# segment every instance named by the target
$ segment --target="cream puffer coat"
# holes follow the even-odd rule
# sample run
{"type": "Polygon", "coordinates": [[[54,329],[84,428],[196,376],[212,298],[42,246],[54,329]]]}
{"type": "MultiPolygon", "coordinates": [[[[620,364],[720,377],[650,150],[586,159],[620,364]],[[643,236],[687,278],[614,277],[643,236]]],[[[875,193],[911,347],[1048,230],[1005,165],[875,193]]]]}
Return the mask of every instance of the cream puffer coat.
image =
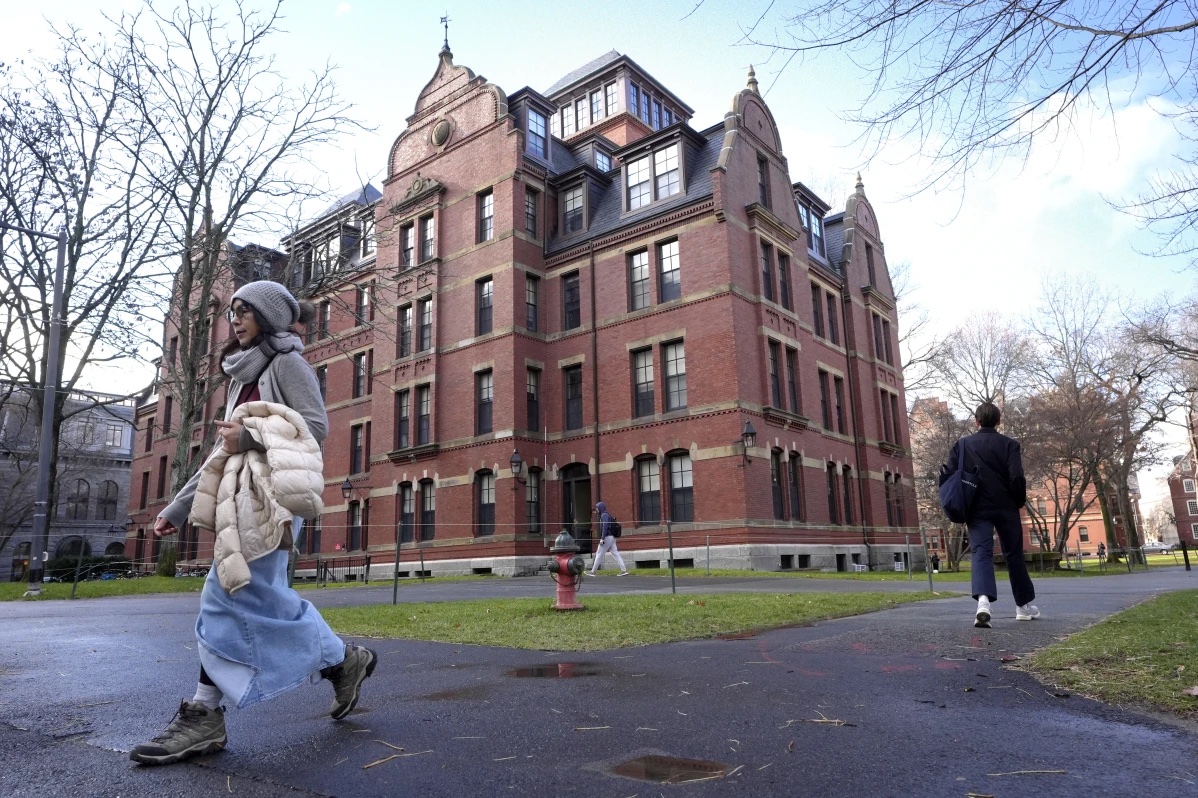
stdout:
{"type": "Polygon", "coordinates": [[[250,450],[231,454],[222,447],[203,465],[189,519],[196,526],[215,531],[214,561],[222,587],[231,594],[251,583],[249,562],[276,551],[296,516],[312,520],[323,510],[322,493],[324,484],[322,452],[299,413],[281,404],[258,401],[240,405],[228,420],[240,423],[266,451],[250,450]]]}

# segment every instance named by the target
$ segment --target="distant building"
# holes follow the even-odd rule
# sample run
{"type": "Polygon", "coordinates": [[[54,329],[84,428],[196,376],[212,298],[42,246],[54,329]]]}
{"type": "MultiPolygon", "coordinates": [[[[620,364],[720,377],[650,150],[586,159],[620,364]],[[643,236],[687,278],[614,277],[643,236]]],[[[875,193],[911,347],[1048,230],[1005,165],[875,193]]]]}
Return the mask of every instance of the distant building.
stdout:
{"type": "MultiPolygon", "coordinates": [[[[78,554],[81,546],[84,555],[124,554],[126,511],[129,502],[130,464],[134,437],[133,422],[133,402],[116,395],[91,392],[74,392],[66,398],[57,459],[57,505],[50,515],[49,558],[78,554]]],[[[16,582],[25,578],[31,551],[40,556],[40,541],[32,541],[40,424],[40,416],[27,388],[5,386],[8,392],[0,406],[0,550],[11,554],[0,558],[0,571],[16,582]]]]}
{"type": "MultiPolygon", "coordinates": [[[[705,127],[693,127],[691,108],[633,60],[613,51],[568,74],[543,93],[525,87],[511,94],[455,63],[446,47],[390,152],[382,191],[366,186],[284,240],[289,286],[318,305],[305,349],[326,399],[331,431],[325,443],[325,513],[304,535],[300,573],[333,556],[390,573],[398,541],[404,575],[423,567],[435,573],[529,573],[545,566],[546,543],[566,528],[588,549],[593,545],[592,506],[601,498],[624,525],[621,547],[631,568],[666,568],[668,523],[678,564],[701,566],[710,546],[713,565],[848,570],[855,564],[891,567],[917,524],[895,303],[878,222],[861,180],[838,212],[791,176],[773,117],[753,78],[732,96],[732,111],[705,127]]],[[[164,442],[139,438],[134,509],[143,534],[166,500],[164,442]]],[[[139,412],[139,429],[163,431],[167,393],[139,412]]],[[[192,552],[199,563],[211,555],[211,535],[200,534],[192,552]]],[[[229,335],[218,315],[213,330],[229,335]]]]}
{"type": "Polygon", "coordinates": [[[1174,467],[1168,478],[1172,508],[1179,540],[1192,547],[1198,544],[1198,489],[1194,454],[1192,450],[1188,455],[1174,458],[1174,467]]]}

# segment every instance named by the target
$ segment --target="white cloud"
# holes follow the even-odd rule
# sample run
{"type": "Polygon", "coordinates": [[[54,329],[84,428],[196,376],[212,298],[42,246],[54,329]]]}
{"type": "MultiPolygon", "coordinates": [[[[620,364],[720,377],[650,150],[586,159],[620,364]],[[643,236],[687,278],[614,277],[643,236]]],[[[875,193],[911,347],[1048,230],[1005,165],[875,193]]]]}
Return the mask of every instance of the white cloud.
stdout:
{"type": "Polygon", "coordinates": [[[349,13],[352,9],[351,3],[346,2],[340,2],[336,8],[335,12],[335,16],[339,18],[349,13]]]}

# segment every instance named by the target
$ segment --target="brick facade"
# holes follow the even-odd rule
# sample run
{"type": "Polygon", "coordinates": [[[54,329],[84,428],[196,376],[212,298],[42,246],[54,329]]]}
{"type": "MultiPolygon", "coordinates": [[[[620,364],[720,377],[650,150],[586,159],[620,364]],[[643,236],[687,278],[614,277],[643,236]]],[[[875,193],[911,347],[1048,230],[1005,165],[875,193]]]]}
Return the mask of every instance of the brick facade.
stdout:
{"type": "Polygon", "coordinates": [[[860,178],[843,211],[828,216],[829,206],[791,178],[772,117],[752,77],[723,121],[703,130],[690,127],[691,110],[630,59],[613,52],[573,73],[544,95],[527,88],[510,95],[463,67],[445,50],[391,151],[382,197],[342,206],[283,242],[292,260],[291,287],[327,308],[328,329],[311,329],[305,355],[323,375],[331,431],[325,443],[325,511],[315,536],[306,539],[299,573],[314,570],[317,557],[370,553],[377,575],[390,574],[398,534],[404,573],[421,554],[430,572],[527,573],[545,564],[547,542],[567,527],[589,548],[592,504],[604,500],[625,528],[620,544],[630,567],[665,567],[667,520],[677,561],[701,565],[709,543],[714,565],[847,568],[854,562],[888,565],[918,536],[895,307],[878,225],[860,178]],[[746,452],[740,436],[748,423],[757,432],[746,452]],[[528,387],[531,373],[537,380],[534,419],[528,387]],[[523,467],[518,478],[509,466],[516,451],[523,467]]]}

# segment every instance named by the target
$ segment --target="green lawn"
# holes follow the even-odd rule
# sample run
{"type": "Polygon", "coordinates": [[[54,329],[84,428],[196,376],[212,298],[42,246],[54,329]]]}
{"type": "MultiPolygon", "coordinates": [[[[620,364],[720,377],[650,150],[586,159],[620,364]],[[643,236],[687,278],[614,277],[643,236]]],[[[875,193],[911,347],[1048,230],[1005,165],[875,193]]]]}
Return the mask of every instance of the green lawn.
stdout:
{"type": "Polygon", "coordinates": [[[887,609],[903,603],[941,597],[925,593],[910,594],[851,593],[662,595],[646,596],[580,596],[587,610],[562,612],[551,609],[551,598],[511,599],[324,609],[322,614],[338,633],[355,636],[395,638],[552,651],[577,651],[600,650],[734,634],[793,625],[887,609]]]}
{"type": "MultiPolygon", "coordinates": [[[[162,593],[197,592],[202,588],[204,577],[169,577],[148,576],[132,579],[102,580],[80,581],[76,592],[77,598],[87,598],[162,593]]],[[[57,583],[42,584],[41,599],[69,599],[72,587],[71,582],[57,583]]],[[[0,601],[10,601],[22,599],[27,586],[23,581],[16,583],[0,583],[0,601]]]]}
{"type": "Polygon", "coordinates": [[[1183,694],[1182,690],[1198,687],[1198,589],[1162,595],[1116,615],[1039,652],[1025,662],[1024,666],[1043,680],[1111,704],[1128,704],[1174,713],[1190,719],[1198,719],[1198,697],[1183,694]]]}

